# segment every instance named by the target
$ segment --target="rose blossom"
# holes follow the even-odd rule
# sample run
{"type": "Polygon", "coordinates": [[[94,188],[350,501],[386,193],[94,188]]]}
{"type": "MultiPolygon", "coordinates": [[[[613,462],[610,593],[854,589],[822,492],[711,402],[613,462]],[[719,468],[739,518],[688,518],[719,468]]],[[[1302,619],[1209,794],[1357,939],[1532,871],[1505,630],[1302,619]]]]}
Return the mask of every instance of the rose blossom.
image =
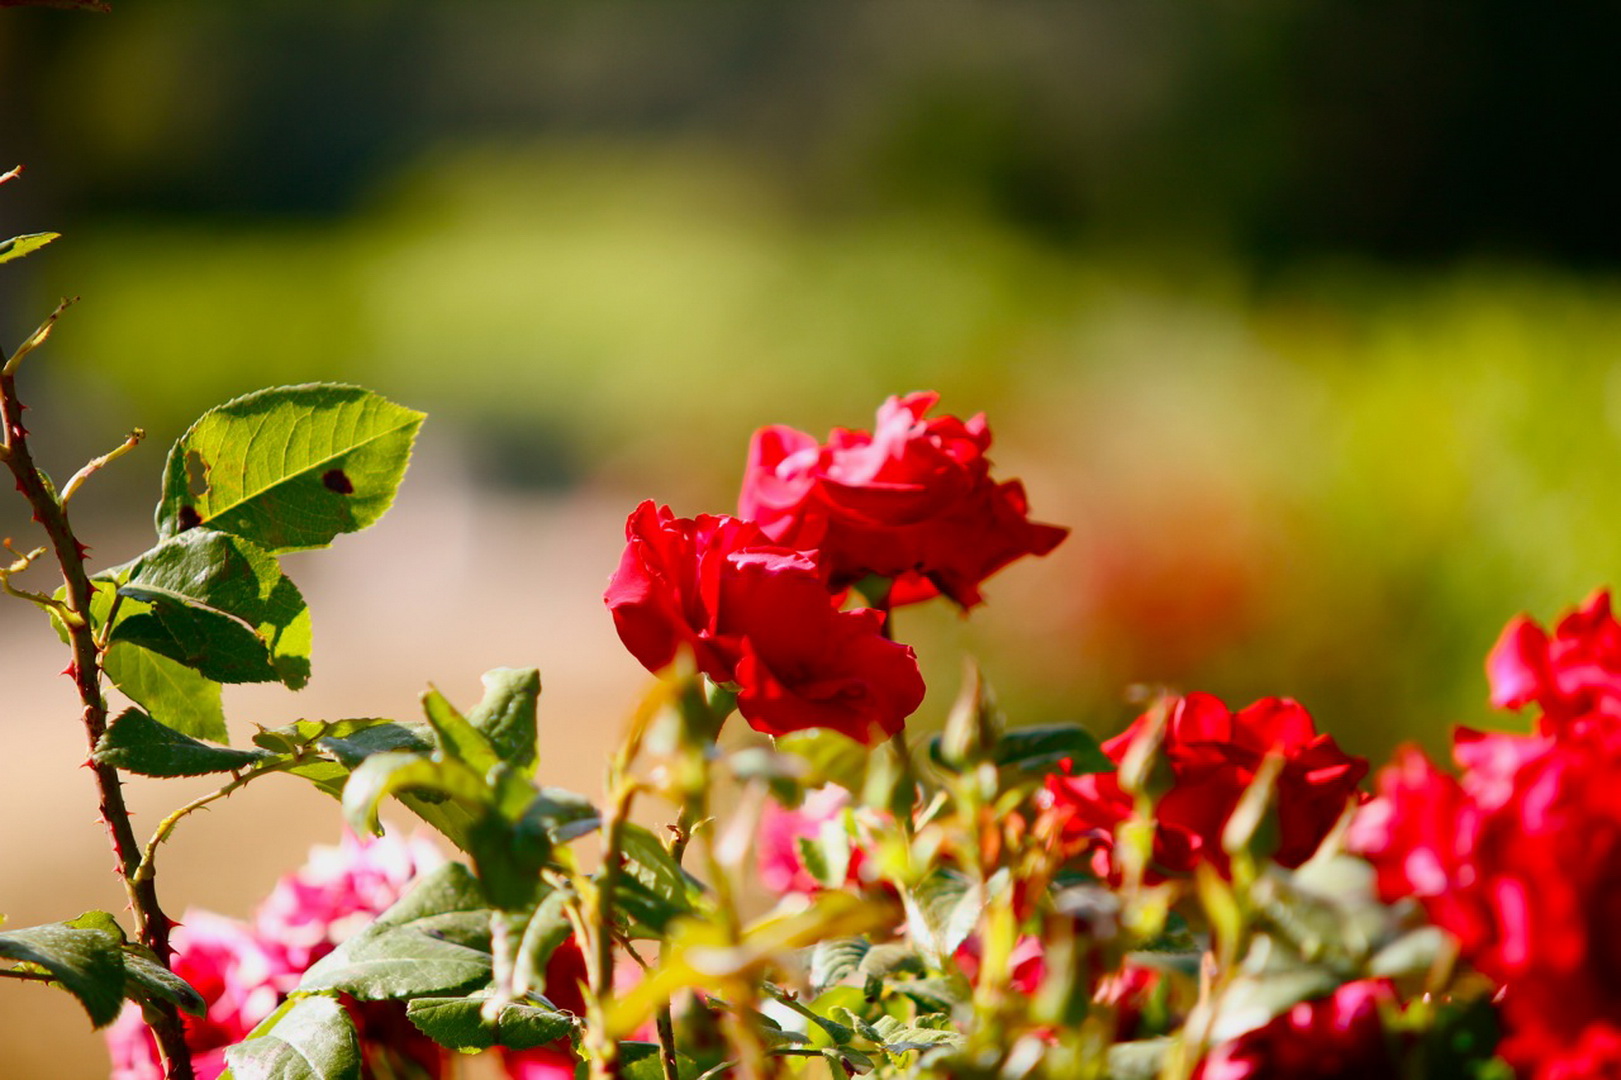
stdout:
{"type": "Polygon", "coordinates": [[[1194,1074],[1194,1080],[1359,1080],[1400,1075],[1398,1064],[1380,1018],[1380,1004],[1395,1002],[1393,990],[1383,981],[1365,980],[1340,985],[1330,997],[1298,1003],[1266,1025],[1214,1048],[1194,1074]]]}
{"type": "MultiPolygon", "coordinates": [[[[173,971],[198,991],[208,1005],[204,1017],[183,1015],[186,1041],[193,1054],[193,1065],[198,1080],[215,1080],[225,1067],[224,1049],[240,1040],[277,1007],[281,996],[273,983],[279,968],[279,958],[258,939],[247,924],[205,911],[188,910],[172,934],[173,971]]],[[[104,1034],[112,1061],[111,1080],[162,1080],[164,1073],[155,1040],[143,1020],[140,1007],[130,1002],[104,1034]]]]}
{"type": "Polygon", "coordinates": [[[1026,496],[1019,481],[992,481],[985,453],[992,438],[982,413],[965,422],[951,415],[924,419],[939,397],[935,393],[918,393],[890,398],[879,408],[873,433],[835,428],[825,445],[806,433],[780,425],[760,429],[752,439],[739,504],[739,516],[756,521],[776,542],[819,549],[831,571],[831,585],[842,589],[872,574],[895,579],[889,601],[894,606],[944,594],[966,609],[982,602],[979,585],[988,575],[1024,555],[1046,555],[1062,540],[1069,530],[1029,521],[1026,496]]]}
{"type": "MultiPolygon", "coordinates": [[[[1327,733],[1318,733],[1308,712],[1292,699],[1266,698],[1234,714],[1213,694],[1192,693],[1173,701],[1161,750],[1172,784],[1156,802],[1153,876],[1186,874],[1203,859],[1225,872],[1228,862],[1219,840],[1228,819],[1268,753],[1282,753],[1285,762],[1275,784],[1281,843],[1272,858],[1285,867],[1296,867],[1312,855],[1343,812],[1368,768],[1366,760],[1345,754],[1327,733]]],[[[1115,828],[1136,813],[1132,797],[1122,790],[1115,772],[1077,776],[1049,774],[1037,804],[1072,854],[1094,853],[1094,863],[1105,876],[1115,873],[1110,856],[1115,828]]],[[[1146,714],[1101,748],[1118,765],[1147,723],[1146,714]]]]}
{"type": "Polygon", "coordinates": [[[1434,922],[1458,937],[1462,956],[1505,988],[1501,1008],[1506,1035],[1499,1052],[1527,1077],[1543,1080],[1608,1075],[1621,1059],[1621,985],[1614,974],[1621,966],[1621,789],[1616,738],[1603,727],[1576,724],[1556,737],[1459,732],[1454,751],[1464,772],[1456,782],[1416,759],[1416,751],[1380,776],[1379,796],[1360,815],[1349,841],[1376,866],[1382,899],[1416,896],[1434,922]]]}
{"type": "Polygon", "coordinates": [[[739,711],[753,728],[774,735],[815,727],[832,728],[864,743],[871,741],[873,727],[894,735],[921,702],[925,690],[912,649],[883,637],[884,614],[869,609],[837,610],[817,553],[775,546],[753,524],[726,517],[675,518],[669,510],[645,501],[629,516],[626,551],[604,597],[622,641],[644,666],[656,672],[669,664],[683,649],[690,650],[699,669],[718,683],[737,683],[739,711]]]}
{"type": "Polygon", "coordinates": [[[1542,709],[1541,729],[1552,730],[1595,721],[1614,727],[1621,718],[1621,626],[1612,614],[1609,590],[1600,590],[1559,622],[1551,636],[1528,616],[1520,615],[1510,621],[1486,660],[1493,706],[1517,710],[1535,701],[1542,709]]]}
{"type": "MultiPolygon", "coordinates": [[[[347,834],[339,847],[316,847],[306,867],[281,879],[248,924],[203,911],[188,911],[172,936],[174,970],[200,993],[208,1007],[204,1018],[182,1016],[198,1080],[214,1080],[225,1067],[224,1049],[242,1039],[278,1006],[309,966],[394,903],[418,874],[444,861],[432,845],[422,840],[404,841],[392,836],[366,841],[347,834]]],[[[406,1020],[402,1002],[349,1003],[363,1053],[369,1063],[381,1054],[416,1065],[420,1075],[440,1076],[445,1052],[406,1020]]],[[[154,1039],[144,1023],[138,1006],[130,1003],[106,1032],[114,1080],[160,1080],[164,1074],[154,1039]]]]}

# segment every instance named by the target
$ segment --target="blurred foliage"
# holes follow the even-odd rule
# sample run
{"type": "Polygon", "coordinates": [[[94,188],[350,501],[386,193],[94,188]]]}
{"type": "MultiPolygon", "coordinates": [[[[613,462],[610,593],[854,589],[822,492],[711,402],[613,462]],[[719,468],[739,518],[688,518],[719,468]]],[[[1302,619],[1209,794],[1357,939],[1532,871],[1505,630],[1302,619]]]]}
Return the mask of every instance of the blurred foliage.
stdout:
{"type": "Polygon", "coordinates": [[[363,381],[462,430],[481,481],[536,490],[613,484],[693,512],[729,506],[748,433],[760,423],[865,426],[882,395],[930,386],[952,411],[990,413],[1001,473],[1026,477],[1037,516],[1077,530],[1047,564],[1010,571],[971,626],[945,611],[901,613],[944,687],[956,677],[952,643],[986,652],[986,668],[1015,716],[1117,726],[1127,684],[1171,682],[1245,701],[1269,692],[1297,695],[1352,749],[1376,753],[1407,732],[1437,745],[1447,723],[1484,720],[1482,659],[1502,622],[1522,607],[1546,619],[1615,575],[1617,514],[1605,496],[1621,418],[1621,284],[1604,270],[1621,256],[1615,164],[1591,149],[1609,113],[1617,8],[1587,0],[1536,11],[1506,2],[1262,4],[958,2],[775,4],[377,0],[123,0],[110,18],[11,10],[0,23],[0,148],[32,169],[3,210],[20,226],[61,228],[71,241],[27,262],[33,285],[0,299],[12,335],[64,292],[86,296],[59,339],[43,410],[74,402],[89,452],[135,421],[164,443],[205,406],[260,385],[317,378],[363,381]]]}

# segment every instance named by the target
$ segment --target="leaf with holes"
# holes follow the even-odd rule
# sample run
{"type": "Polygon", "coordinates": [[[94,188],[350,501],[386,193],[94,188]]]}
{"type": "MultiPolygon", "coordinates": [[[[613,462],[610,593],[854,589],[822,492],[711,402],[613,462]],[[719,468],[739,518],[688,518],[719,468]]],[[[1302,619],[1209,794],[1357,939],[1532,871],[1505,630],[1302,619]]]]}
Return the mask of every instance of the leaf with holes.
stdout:
{"type": "Polygon", "coordinates": [[[220,1080],[359,1080],[362,1074],[360,1049],[352,1020],[340,1002],[325,996],[294,996],[284,1003],[251,1032],[245,1040],[225,1050],[228,1068],[220,1080]]]}
{"type": "Polygon", "coordinates": [[[248,539],[275,553],[327,546],[338,535],[368,527],[386,512],[402,479],[423,415],[356,386],[310,384],[264,390],[240,398],[207,412],[177,442],[168,456],[156,522],[159,537],[167,539],[199,525],[248,539]]]}
{"type": "Polygon", "coordinates": [[[135,561],[118,592],[128,607],[132,601],[146,607],[131,614],[119,614],[111,639],[143,647],[178,662],[217,682],[281,682],[296,690],[308,680],[311,636],[309,611],[298,589],[281,571],[275,559],[253,543],[219,532],[197,529],[164,542],[135,561]]]}

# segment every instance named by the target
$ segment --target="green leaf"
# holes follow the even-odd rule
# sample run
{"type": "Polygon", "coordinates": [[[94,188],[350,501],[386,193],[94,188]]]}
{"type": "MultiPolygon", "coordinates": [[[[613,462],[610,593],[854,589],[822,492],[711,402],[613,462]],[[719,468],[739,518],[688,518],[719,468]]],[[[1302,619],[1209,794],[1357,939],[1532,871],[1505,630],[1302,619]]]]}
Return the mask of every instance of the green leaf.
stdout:
{"type": "Polygon", "coordinates": [[[61,236],[57,232],[41,232],[16,236],[0,242],[0,264],[19,258],[38,250],[61,236]]]}
{"type": "Polygon", "coordinates": [[[131,708],[116,717],[96,745],[91,757],[97,764],[112,766],[143,775],[157,777],[191,776],[232,771],[264,762],[277,756],[262,750],[237,750],[205,744],[159,723],[139,710],[131,708]]]}
{"type": "Polygon", "coordinates": [[[480,704],[467,714],[468,721],[487,738],[501,759],[527,774],[532,773],[537,755],[538,700],[541,690],[540,674],[536,669],[495,668],[483,675],[485,695],[480,704]]]}
{"type": "Polygon", "coordinates": [[[167,727],[194,737],[224,742],[227,737],[220,684],[168,657],[126,642],[112,643],[104,657],[103,670],[114,686],[139,705],[155,720],[167,727]]]}
{"type": "Polygon", "coordinates": [[[102,1027],[117,1017],[123,1002],[126,970],[123,950],[124,937],[112,916],[104,912],[89,912],[75,920],[0,932],[0,957],[52,976],[55,982],[79,999],[95,1027],[102,1027]]]}
{"type": "Polygon", "coordinates": [[[830,783],[835,783],[854,793],[860,793],[864,785],[870,752],[868,748],[839,733],[818,729],[809,729],[776,738],[775,745],[778,751],[798,756],[809,765],[809,774],[801,781],[807,789],[830,783]]]}
{"type": "Polygon", "coordinates": [[[153,959],[150,952],[139,946],[126,944],[124,959],[126,975],[125,995],[136,1001],[160,1000],[169,1002],[185,1012],[198,1017],[204,1016],[208,1005],[201,995],[183,979],[153,959]]]}
{"type": "Polygon", "coordinates": [[[343,790],[343,805],[346,818],[354,830],[376,833],[379,829],[377,814],[378,804],[389,795],[401,792],[432,792],[453,798],[475,812],[482,807],[487,813],[494,795],[480,775],[459,760],[435,760],[417,753],[403,752],[386,752],[369,756],[352,772],[343,790]]]}
{"type": "Polygon", "coordinates": [[[446,756],[464,763],[481,775],[485,774],[501,760],[488,739],[476,728],[435,688],[431,688],[421,696],[424,712],[435,735],[437,744],[446,756]]]}
{"type": "Polygon", "coordinates": [[[617,887],[614,894],[613,905],[616,911],[627,918],[626,935],[633,938],[657,939],[663,936],[673,920],[686,914],[688,910],[655,892],[635,877],[621,875],[616,880],[617,887]]]}
{"type": "Polygon", "coordinates": [[[258,746],[277,753],[292,753],[319,743],[324,747],[334,740],[362,739],[381,740],[367,745],[352,758],[355,765],[370,753],[386,750],[410,749],[426,752],[432,749],[432,742],[424,731],[414,731],[393,721],[379,718],[356,718],[331,721],[304,719],[280,728],[260,730],[251,740],[258,746]]]}
{"type": "Polygon", "coordinates": [[[974,929],[986,904],[984,890],[957,872],[945,869],[936,869],[910,889],[903,890],[902,900],[906,913],[909,933],[935,969],[941,968],[945,959],[951,956],[974,929]]]}
{"type": "Polygon", "coordinates": [[[821,942],[812,948],[810,959],[810,983],[813,991],[818,992],[841,982],[857,971],[862,960],[873,946],[864,938],[841,938],[821,942]]]}
{"type": "Polygon", "coordinates": [[[995,761],[998,766],[1036,773],[1054,771],[1065,758],[1071,762],[1070,770],[1073,775],[1114,772],[1114,762],[1102,751],[1095,735],[1079,725],[1065,724],[1016,728],[1003,733],[996,747],[995,761]]]}
{"type": "Polygon", "coordinates": [[[624,872],[681,913],[692,913],[695,898],[701,887],[674,859],[662,843],[647,828],[628,822],[622,827],[621,850],[624,856],[624,872]]]}
{"type": "Polygon", "coordinates": [[[137,644],[197,670],[205,677],[221,682],[280,681],[297,690],[308,680],[311,639],[309,610],[295,585],[281,571],[275,559],[250,541],[211,530],[194,529],[161,544],[138,559],[117,592],[127,599],[150,605],[149,611],[119,618],[112,639],[137,644]]]}
{"type": "Polygon", "coordinates": [[[361,1056],[354,1026],[342,1004],[327,996],[296,996],[289,999],[254,1029],[244,1041],[225,1050],[229,1070],[223,1075],[238,1080],[361,1080],[361,1056]]]}
{"type": "MultiPolygon", "coordinates": [[[[618,1043],[620,1066],[618,1074],[621,1080],[664,1080],[663,1066],[658,1043],[625,1040],[618,1043]]],[[[678,1052],[676,1058],[678,1080],[696,1080],[703,1072],[700,1066],[686,1055],[678,1052]]]]}
{"type": "Polygon", "coordinates": [[[300,984],[300,991],[343,992],[366,1001],[419,996],[453,994],[488,982],[492,974],[489,910],[479,882],[465,866],[451,862],[421,879],[411,890],[369,926],[309,968],[300,984]]]}
{"type": "Polygon", "coordinates": [[[447,1048],[464,1051],[487,1049],[497,1045],[519,1050],[536,1048],[567,1036],[575,1027],[575,1019],[570,1015],[545,1006],[524,1002],[508,1002],[501,1006],[493,1019],[484,1017],[483,1011],[490,998],[488,993],[457,998],[427,997],[414,999],[407,1004],[407,1017],[419,1030],[447,1048]]]}
{"type": "Polygon", "coordinates": [[[199,525],[248,539],[274,553],[327,546],[338,534],[357,531],[378,520],[393,501],[424,415],[354,386],[310,384],[258,391],[206,412],[178,441],[168,456],[156,524],[159,536],[168,539],[199,525]]]}

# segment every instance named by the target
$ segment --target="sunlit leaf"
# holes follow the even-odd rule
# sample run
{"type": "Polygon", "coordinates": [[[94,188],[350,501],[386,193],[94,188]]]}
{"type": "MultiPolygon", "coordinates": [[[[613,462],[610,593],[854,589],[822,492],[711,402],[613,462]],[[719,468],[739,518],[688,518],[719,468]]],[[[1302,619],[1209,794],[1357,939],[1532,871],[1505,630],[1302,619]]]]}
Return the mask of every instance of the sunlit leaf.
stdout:
{"type": "MultiPolygon", "coordinates": [[[[60,237],[60,233],[50,232],[26,234],[0,241],[0,264],[22,257],[41,248],[60,237]]],[[[12,6],[18,0],[11,0],[11,4],[0,0],[0,6],[12,6]]]]}
{"type": "Polygon", "coordinates": [[[225,1054],[229,1069],[222,1077],[234,1080],[360,1080],[362,1059],[353,1023],[344,1007],[332,998],[318,995],[292,997],[262,1022],[243,1041],[228,1049],[225,1054]]]}
{"type": "Polygon", "coordinates": [[[177,442],[168,456],[156,523],[159,536],[168,539],[199,525],[248,539],[274,553],[327,546],[338,534],[356,531],[375,522],[389,507],[404,473],[423,414],[392,403],[363,388],[331,384],[312,384],[257,391],[207,412],[177,442]]]}

